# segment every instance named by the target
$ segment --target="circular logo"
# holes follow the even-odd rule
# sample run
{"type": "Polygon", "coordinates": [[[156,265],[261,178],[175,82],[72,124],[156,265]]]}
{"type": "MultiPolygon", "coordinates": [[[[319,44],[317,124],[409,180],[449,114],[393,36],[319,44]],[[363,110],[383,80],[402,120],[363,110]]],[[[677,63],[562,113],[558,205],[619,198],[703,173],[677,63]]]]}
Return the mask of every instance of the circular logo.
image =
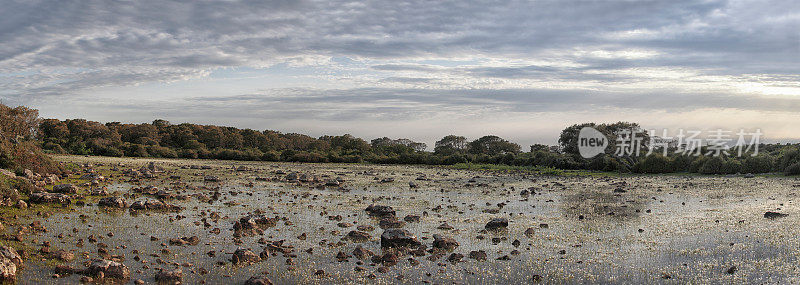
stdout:
{"type": "Polygon", "coordinates": [[[591,127],[584,127],[579,131],[578,142],[578,148],[580,155],[584,158],[592,158],[599,154],[604,153],[606,148],[608,145],[608,140],[606,136],[602,133],[595,129],[591,127]]]}

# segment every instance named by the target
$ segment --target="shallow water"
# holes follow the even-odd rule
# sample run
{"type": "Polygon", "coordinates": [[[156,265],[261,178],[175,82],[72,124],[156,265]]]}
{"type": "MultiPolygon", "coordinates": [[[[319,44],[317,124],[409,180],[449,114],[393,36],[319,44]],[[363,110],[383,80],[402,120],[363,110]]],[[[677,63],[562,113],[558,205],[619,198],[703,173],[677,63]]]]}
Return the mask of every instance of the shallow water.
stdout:
{"type": "MultiPolygon", "coordinates": [[[[51,241],[53,249],[75,250],[77,259],[69,264],[82,269],[84,261],[98,257],[96,245],[86,240],[92,234],[108,245],[110,254],[123,254],[134,279],[152,282],[157,269],[183,268],[185,284],[242,282],[254,275],[264,274],[275,283],[467,283],[530,283],[535,273],[544,282],[569,283],[721,283],[736,282],[759,283],[793,283],[800,274],[797,261],[799,251],[797,210],[792,179],[655,176],[602,178],[584,177],[538,177],[403,166],[237,163],[257,169],[243,174],[226,170],[232,162],[206,162],[216,168],[211,171],[175,169],[189,185],[219,187],[221,199],[211,204],[192,199],[167,201],[185,208],[179,213],[155,212],[133,215],[127,210],[106,211],[94,205],[78,206],[72,212],[58,212],[41,221],[49,231],[33,238],[51,241]],[[357,244],[348,241],[342,246],[334,245],[359,224],[373,225],[372,240],[359,245],[380,254],[378,221],[367,216],[364,210],[371,203],[393,206],[400,220],[409,213],[422,216],[422,223],[408,223],[405,227],[430,247],[434,233],[453,237],[460,245],[454,252],[465,254],[462,263],[447,263],[447,255],[433,262],[426,257],[413,257],[421,263],[413,267],[404,257],[386,273],[377,272],[378,266],[365,261],[363,273],[355,271],[356,258],[337,263],[335,256],[340,250],[350,255],[357,244]],[[283,182],[255,182],[253,187],[243,186],[257,176],[271,176],[274,169],[332,175],[345,172],[345,191],[297,186],[283,182]],[[286,266],[286,257],[275,256],[253,265],[235,267],[230,262],[231,255],[238,247],[249,248],[258,254],[263,246],[256,241],[261,237],[270,241],[282,240],[295,248],[294,266],[286,266]],[[259,237],[242,237],[240,246],[233,243],[233,222],[257,209],[284,219],[259,237]],[[504,233],[480,233],[487,221],[495,217],[508,217],[510,226],[504,233]],[[168,239],[195,236],[202,242],[195,246],[169,246],[168,239]],[[225,176],[225,183],[201,183],[199,176],[208,173],[225,176]],[[472,250],[485,250],[489,260],[480,263],[467,257],[472,250]],[[356,226],[342,229],[326,217],[338,215],[356,226]],[[772,220],[763,218],[764,210],[778,210],[791,216],[772,220]],[[210,227],[194,223],[216,211],[222,218],[215,222],[209,219],[210,227]],[[417,182],[420,188],[407,187],[422,172],[434,180],[417,182]],[[536,193],[526,198],[519,195],[520,190],[533,187],[536,193]],[[378,183],[374,177],[395,177],[394,183],[378,183]],[[435,228],[444,221],[455,228],[452,232],[435,228]],[[531,239],[523,234],[528,227],[535,228],[531,239]],[[494,215],[485,209],[497,209],[500,202],[506,204],[494,215]],[[624,181],[625,194],[613,192],[624,181]],[[80,237],[86,241],[82,248],[74,246],[80,237]],[[358,174],[366,170],[373,170],[377,175],[358,174]],[[304,241],[296,237],[304,232],[309,237],[304,241]],[[494,260],[508,254],[511,261],[494,260]],[[492,242],[493,237],[504,238],[497,245],[492,242]],[[522,243],[518,248],[511,244],[516,238],[522,243]],[[737,266],[734,274],[725,273],[732,266],[737,266]],[[319,269],[326,271],[324,276],[314,276],[319,269]],[[216,227],[221,230],[219,234],[209,232],[216,227]],[[137,249],[140,261],[133,260],[137,249]],[[201,267],[209,273],[199,274],[201,267]],[[520,255],[509,254],[516,249],[520,255]],[[174,219],[178,214],[187,218],[174,219]]],[[[29,260],[18,278],[23,283],[77,283],[80,275],[52,279],[52,263],[29,260]]],[[[131,184],[113,183],[108,190],[129,193],[131,184]]],[[[119,160],[68,157],[73,160],[110,164],[119,160]]],[[[170,187],[169,180],[154,180],[140,184],[170,187]]],[[[166,166],[186,165],[194,161],[161,161],[166,166]]],[[[210,196],[211,190],[180,190],[188,195],[199,191],[210,196]]],[[[148,198],[140,196],[127,203],[148,198]]]]}

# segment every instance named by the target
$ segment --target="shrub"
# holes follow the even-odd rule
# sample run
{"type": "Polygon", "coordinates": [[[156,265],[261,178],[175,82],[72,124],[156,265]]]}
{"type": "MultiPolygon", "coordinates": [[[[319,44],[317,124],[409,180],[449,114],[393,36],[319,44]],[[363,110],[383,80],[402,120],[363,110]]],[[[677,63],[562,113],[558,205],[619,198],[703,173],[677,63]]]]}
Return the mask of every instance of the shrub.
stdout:
{"type": "Polygon", "coordinates": [[[800,163],[796,163],[787,167],[785,170],[786,175],[800,175],[800,163]]]}
{"type": "Polygon", "coordinates": [[[755,157],[747,157],[744,161],[742,168],[742,171],[748,173],[765,173],[773,171],[774,165],[774,161],[773,157],[764,155],[760,155],[755,157]]]}
{"type": "Polygon", "coordinates": [[[32,193],[36,190],[36,187],[29,181],[27,179],[19,178],[16,182],[16,188],[18,192],[26,195],[30,195],[32,193]]]}
{"type": "Polygon", "coordinates": [[[196,150],[192,149],[180,149],[178,152],[178,157],[181,158],[195,159],[198,158],[198,154],[196,150]]]}
{"type": "Polygon", "coordinates": [[[672,171],[670,159],[660,154],[651,154],[646,157],[634,166],[634,171],[640,173],[667,173],[672,171]]]}
{"type": "Polygon", "coordinates": [[[6,181],[2,181],[1,183],[0,181],[0,198],[5,199],[9,199],[13,202],[15,202],[20,199],[18,192],[13,188],[6,181]]]}
{"type": "Polygon", "coordinates": [[[724,161],[720,169],[720,173],[723,174],[732,174],[741,173],[743,167],[741,162],[737,160],[733,159],[729,159],[729,160],[724,161]]]}
{"type": "Polygon", "coordinates": [[[723,166],[724,161],[723,161],[721,157],[712,157],[704,162],[701,167],[700,166],[699,172],[703,174],[720,174],[723,166]]]}
{"type": "Polygon", "coordinates": [[[125,155],[127,156],[134,157],[148,157],[150,156],[146,149],[144,145],[138,144],[129,144],[125,151],[125,155]]]}

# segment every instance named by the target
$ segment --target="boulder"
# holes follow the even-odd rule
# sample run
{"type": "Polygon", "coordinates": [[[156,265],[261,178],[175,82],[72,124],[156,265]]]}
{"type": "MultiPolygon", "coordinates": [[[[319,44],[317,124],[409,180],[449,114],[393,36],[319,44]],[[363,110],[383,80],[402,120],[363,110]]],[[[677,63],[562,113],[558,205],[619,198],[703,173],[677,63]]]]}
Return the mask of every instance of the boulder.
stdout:
{"type": "Polygon", "coordinates": [[[452,238],[443,236],[436,234],[433,235],[434,240],[433,244],[433,248],[436,249],[444,251],[451,251],[458,247],[459,243],[452,238]]]}
{"type": "Polygon", "coordinates": [[[120,197],[104,197],[106,198],[101,198],[98,202],[98,206],[107,207],[119,208],[123,208],[127,207],[127,203],[124,198],[120,197]]]}
{"type": "Polygon", "coordinates": [[[380,205],[376,205],[372,204],[365,209],[369,216],[378,217],[395,217],[395,212],[393,208],[389,206],[380,205]]]}
{"type": "Polygon", "coordinates": [[[415,236],[408,231],[403,229],[386,229],[381,236],[381,247],[386,248],[409,247],[417,247],[421,245],[415,236]]]}
{"type": "Polygon", "coordinates": [[[54,193],[38,192],[30,194],[29,202],[34,204],[47,203],[52,203],[67,204],[71,202],[70,197],[64,194],[58,193],[54,193]]]}
{"type": "Polygon", "coordinates": [[[105,278],[109,278],[116,279],[125,280],[130,278],[130,272],[128,267],[118,262],[113,261],[104,259],[94,259],[84,273],[91,276],[98,276],[101,272],[105,278]]]}
{"type": "Polygon", "coordinates": [[[490,230],[500,230],[504,229],[508,227],[508,219],[504,218],[495,218],[491,220],[485,225],[485,229],[490,230]]]}
{"type": "Polygon", "coordinates": [[[181,269],[174,269],[176,270],[166,271],[162,271],[158,272],[155,276],[155,280],[161,284],[179,284],[182,279],[183,275],[183,273],[181,269]]]}
{"type": "Polygon", "coordinates": [[[248,249],[238,248],[234,253],[232,257],[232,263],[235,265],[255,263],[261,261],[261,258],[250,250],[248,249]]]}
{"type": "Polygon", "coordinates": [[[0,281],[12,281],[16,279],[16,275],[17,271],[23,264],[22,257],[18,254],[16,250],[10,247],[6,246],[0,246],[0,281]]]}
{"type": "Polygon", "coordinates": [[[78,190],[78,187],[72,184],[61,184],[53,186],[53,191],[51,191],[55,193],[72,194],[76,194],[78,190]]]}
{"type": "Polygon", "coordinates": [[[368,233],[360,231],[350,231],[346,236],[345,238],[351,241],[358,243],[370,241],[371,237],[368,233]]]}
{"type": "Polygon", "coordinates": [[[130,210],[135,211],[153,210],[166,211],[180,211],[181,207],[180,206],[168,204],[161,201],[155,200],[142,200],[134,202],[130,207],[130,210]]]}

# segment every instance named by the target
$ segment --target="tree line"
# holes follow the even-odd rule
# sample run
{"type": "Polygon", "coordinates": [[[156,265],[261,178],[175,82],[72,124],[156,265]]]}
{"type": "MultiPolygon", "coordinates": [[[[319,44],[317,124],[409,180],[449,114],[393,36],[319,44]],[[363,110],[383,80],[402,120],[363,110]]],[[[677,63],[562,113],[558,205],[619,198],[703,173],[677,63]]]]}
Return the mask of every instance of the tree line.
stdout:
{"type": "MultiPolygon", "coordinates": [[[[349,135],[312,137],[302,134],[185,123],[173,124],[164,120],[155,120],[151,123],[131,124],[115,122],[103,123],[79,119],[39,119],[37,110],[21,107],[11,108],[2,104],[1,111],[3,139],[0,148],[0,167],[33,168],[45,170],[52,167],[42,155],[22,160],[22,153],[41,153],[39,146],[47,153],[112,156],[116,157],[195,158],[233,160],[309,162],[451,165],[461,163],[500,164],[516,166],[550,167],[560,169],[647,173],[687,172],[709,174],[760,173],[781,172],[794,175],[800,173],[800,146],[796,144],[761,144],[759,155],[727,156],[687,156],[670,151],[668,155],[638,153],[634,156],[619,157],[613,154],[616,135],[622,131],[640,127],[637,123],[621,122],[610,124],[585,123],[569,126],[560,133],[558,146],[534,145],[524,152],[520,145],[491,134],[472,140],[456,135],[448,135],[436,142],[433,151],[428,151],[427,145],[407,139],[377,138],[369,141],[349,135]],[[610,144],[606,152],[590,159],[584,159],[577,152],[578,131],[585,126],[591,126],[607,136],[610,144]]],[[[650,137],[646,137],[641,143],[646,144],[650,137]]]]}

